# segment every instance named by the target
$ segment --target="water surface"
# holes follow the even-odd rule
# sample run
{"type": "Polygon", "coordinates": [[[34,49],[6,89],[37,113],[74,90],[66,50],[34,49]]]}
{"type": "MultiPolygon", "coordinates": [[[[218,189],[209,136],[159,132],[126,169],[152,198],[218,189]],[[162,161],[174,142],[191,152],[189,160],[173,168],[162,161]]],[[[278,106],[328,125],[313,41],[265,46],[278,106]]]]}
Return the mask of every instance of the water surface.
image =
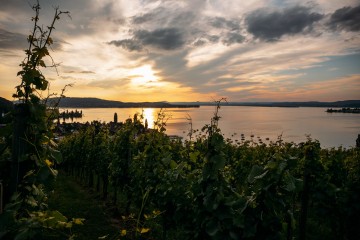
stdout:
{"type": "MultiPolygon", "coordinates": [[[[221,118],[219,122],[219,126],[225,136],[240,140],[242,133],[247,140],[253,138],[255,141],[261,138],[263,142],[267,142],[266,137],[271,141],[275,141],[281,135],[283,140],[298,142],[306,141],[308,135],[320,141],[322,148],[335,147],[342,146],[347,147],[354,146],[357,137],[360,132],[360,114],[338,113],[327,113],[325,108],[312,108],[308,107],[294,108],[268,107],[226,106],[222,106],[219,111],[221,118]]],[[[166,128],[169,135],[178,135],[186,138],[190,128],[190,117],[192,123],[193,129],[201,129],[205,124],[209,124],[215,110],[215,106],[203,106],[199,108],[176,109],[176,108],[163,110],[168,117],[166,128]]],[[[118,116],[118,121],[123,121],[137,113],[143,113],[144,117],[148,120],[149,127],[154,127],[153,123],[158,117],[159,108],[86,108],[82,110],[84,115],[82,119],[77,119],[73,121],[83,122],[97,120],[103,122],[112,122],[115,111],[118,116]]]]}

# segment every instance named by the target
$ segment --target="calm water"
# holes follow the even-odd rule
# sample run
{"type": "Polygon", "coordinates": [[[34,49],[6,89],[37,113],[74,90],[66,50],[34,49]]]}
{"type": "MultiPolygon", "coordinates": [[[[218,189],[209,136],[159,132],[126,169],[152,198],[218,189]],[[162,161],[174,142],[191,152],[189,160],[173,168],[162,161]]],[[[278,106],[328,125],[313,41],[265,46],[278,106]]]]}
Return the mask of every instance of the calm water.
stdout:
{"type": "MultiPolygon", "coordinates": [[[[220,118],[219,126],[226,137],[231,137],[234,139],[241,139],[242,133],[248,141],[253,134],[254,141],[260,138],[265,142],[267,142],[266,138],[275,141],[280,134],[285,141],[292,141],[297,142],[306,141],[306,135],[310,135],[314,139],[319,140],[323,148],[342,146],[347,147],[354,146],[357,137],[360,132],[360,114],[332,113],[326,113],[324,108],[288,108],[266,107],[222,106],[219,112],[220,118]]],[[[164,109],[165,113],[170,117],[166,124],[167,134],[182,136],[186,138],[190,127],[188,117],[192,118],[193,129],[201,129],[205,124],[209,124],[214,112],[215,107],[211,106],[206,106],[198,108],[178,109],[164,109]]],[[[84,115],[82,119],[77,119],[73,121],[83,122],[97,120],[103,122],[112,122],[115,111],[118,115],[118,121],[123,121],[137,113],[144,111],[144,116],[148,121],[149,127],[153,127],[153,122],[157,119],[157,115],[160,109],[147,108],[143,109],[139,108],[91,108],[87,109],[82,109],[84,115]]]]}

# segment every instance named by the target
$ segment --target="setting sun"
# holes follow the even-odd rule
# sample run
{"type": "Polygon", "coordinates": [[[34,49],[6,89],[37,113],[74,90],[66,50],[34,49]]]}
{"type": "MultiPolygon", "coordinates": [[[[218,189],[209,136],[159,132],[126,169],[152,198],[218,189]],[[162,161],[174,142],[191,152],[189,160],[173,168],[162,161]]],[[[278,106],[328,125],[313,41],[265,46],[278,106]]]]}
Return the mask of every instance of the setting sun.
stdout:
{"type": "Polygon", "coordinates": [[[152,83],[157,81],[157,76],[156,78],[155,73],[150,65],[145,65],[140,67],[139,67],[132,70],[130,72],[132,80],[131,79],[131,84],[135,86],[140,86],[145,85],[149,83],[152,83]]]}

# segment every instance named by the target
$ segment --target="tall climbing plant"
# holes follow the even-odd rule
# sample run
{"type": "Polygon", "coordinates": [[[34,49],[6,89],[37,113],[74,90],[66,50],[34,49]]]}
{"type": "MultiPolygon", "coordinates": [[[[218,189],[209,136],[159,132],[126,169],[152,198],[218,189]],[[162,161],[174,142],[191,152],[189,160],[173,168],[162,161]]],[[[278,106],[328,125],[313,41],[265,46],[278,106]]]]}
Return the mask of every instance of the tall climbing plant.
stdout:
{"type": "Polygon", "coordinates": [[[74,219],[70,221],[58,211],[48,210],[46,202],[48,194],[51,189],[57,173],[54,166],[63,160],[54,141],[51,128],[53,112],[49,111],[46,104],[48,97],[44,97],[44,93],[50,85],[40,69],[51,67],[56,69],[57,65],[54,61],[49,52],[54,42],[52,36],[55,24],[63,14],[70,16],[68,12],[55,8],[55,13],[50,25],[45,28],[39,23],[40,5],[38,0],[32,7],[36,15],[32,18],[33,26],[31,34],[27,37],[28,47],[25,51],[26,56],[20,65],[21,69],[17,74],[21,80],[13,97],[18,100],[13,112],[12,131],[12,143],[8,145],[11,153],[11,169],[10,178],[5,184],[7,196],[5,210],[0,216],[0,238],[13,239],[45,239],[50,236],[56,236],[71,237],[70,232],[58,231],[63,228],[71,228],[72,224],[81,224],[82,219],[74,219]],[[46,63],[49,58],[51,63],[46,63]]]}

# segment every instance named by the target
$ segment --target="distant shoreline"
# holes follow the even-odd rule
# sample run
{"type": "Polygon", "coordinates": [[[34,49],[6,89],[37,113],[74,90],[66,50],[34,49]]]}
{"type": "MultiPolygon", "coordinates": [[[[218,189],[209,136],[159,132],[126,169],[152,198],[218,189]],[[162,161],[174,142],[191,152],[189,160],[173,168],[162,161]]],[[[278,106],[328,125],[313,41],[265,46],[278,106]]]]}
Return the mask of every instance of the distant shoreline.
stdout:
{"type": "Polygon", "coordinates": [[[168,106],[170,105],[164,106],[158,106],[140,105],[122,106],[103,106],[99,107],[95,106],[61,106],[61,105],[58,107],[66,109],[67,108],[71,109],[76,108],[81,108],[85,109],[90,108],[105,108],[103,109],[110,108],[200,108],[200,105],[174,105],[168,106]]]}
{"type": "MultiPolygon", "coordinates": [[[[149,102],[143,103],[127,103],[123,102],[118,104],[119,103],[100,103],[92,102],[74,103],[70,101],[65,103],[60,102],[59,107],[64,108],[198,108],[204,106],[215,106],[217,103],[209,102],[204,102],[172,103],[161,103],[157,102],[153,103],[149,102]]],[[[242,103],[230,102],[220,103],[220,106],[225,107],[271,107],[292,108],[307,107],[330,108],[360,108],[360,100],[358,101],[353,101],[329,102],[283,102],[269,103],[265,102],[261,103],[242,103]]]]}
{"type": "MultiPolygon", "coordinates": [[[[217,105],[213,102],[128,102],[112,101],[93,98],[65,98],[60,101],[59,107],[66,108],[198,108],[202,106],[214,106],[217,105]]],[[[360,108],[360,100],[345,100],[347,101],[325,102],[258,102],[221,102],[219,106],[239,106],[262,107],[283,107],[287,108],[310,107],[335,108],[360,108]]]]}
{"type": "MultiPolygon", "coordinates": [[[[213,102],[169,102],[165,101],[157,102],[126,102],[106,100],[97,98],[87,98],[68,97],[61,99],[58,107],[65,108],[198,108],[202,106],[214,106],[217,105],[213,102]]],[[[221,102],[219,106],[240,106],[263,107],[284,107],[288,108],[309,107],[336,108],[360,108],[360,100],[343,100],[345,101],[325,102],[312,101],[304,102],[221,102]]],[[[60,100],[57,98],[52,98],[47,102],[51,105],[56,103],[60,100]]],[[[12,103],[9,101],[5,101],[7,102],[12,103]]]]}

